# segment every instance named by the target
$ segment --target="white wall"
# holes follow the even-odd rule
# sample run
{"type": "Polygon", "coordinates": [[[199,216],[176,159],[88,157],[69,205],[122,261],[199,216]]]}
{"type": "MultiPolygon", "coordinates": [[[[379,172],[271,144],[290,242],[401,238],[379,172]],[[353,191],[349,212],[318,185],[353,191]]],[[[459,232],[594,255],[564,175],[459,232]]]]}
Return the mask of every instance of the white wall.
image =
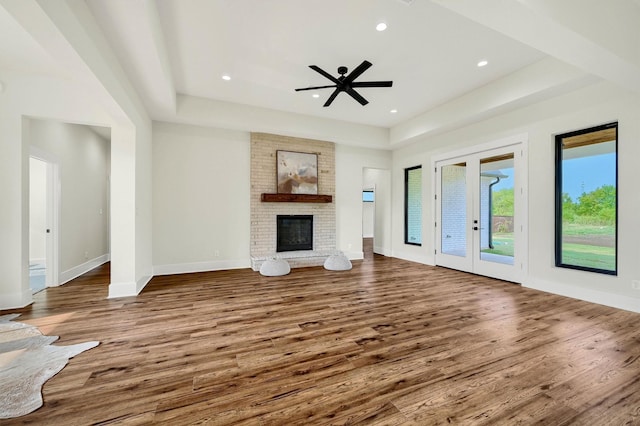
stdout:
{"type": "Polygon", "coordinates": [[[55,121],[29,119],[31,145],[56,157],[59,161],[60,179],[60,229],[58,234],[60,243],[59,259],[60,283],[66,282],[109,259],[109,221],[108,200],[110,156],[110,143],[86,126],[55,121]]]}
{"type": "MultiPolygon", "coordinates": [[[[336,187],[337,249],[342,251],[351,259],[363,259],[362,240],[362,190],[364,186],[363,177],[363,169],[368,168],[384,169],[389,170],[391,166],[391,155],[389,151],[360,148],[344,145],[336,145],[336,187]]],[[[376,222],[380,221],[390,223],[391,218],[384,213],[388,208],[390,212],[389,198],[383,184],[376,186],[376,207],[381,209],[380,216],[376,216],[376,222]]],[[[385,233],[381,232],[382,249],[390,251],[390,241],[385,241],[385,233]]]]}
{"type": "Polygon", "coordinates": [[[374,218],[375,210],[375,202],[363,202],[362,207],[362,234],[363,238],[374,238],[374,224],[375,216],[374,218]]]}
{"type": "Polygon", "coordinates": [[[132,141],[135,145],[135,222],[136,226],[135,241],[135,269],[136,287],[135,294],[138,294],[153,276],[153,262],[152,257],[153,243],[153,212],[152,197],[153,185],[152,136],[152,124],[150,120],[142,119],[136,123],[136,134],[132,141]]]}
{"type": "Polygon", "coordinates": [[[47,217],[46,213],[47,181],[47,166],[45,162],[34,158],[30,158],[30,200],[29,204],[30,208],[29,224],[30,232],[29,257],[30,263],[37,262],[42,263],[46,258],[46,235],[47,217]]]}
{"type": "MultiPolygon", "coordinates": [[[[403,168],[422,163],[428,170],[433,156],[463,147],[468,147],[518,134],[527,133],[529,140],[528,173],[529,236],[528,257],[528,275],[523,285],[556,293],[631,310],[640,311],[640,291],[632,289],[631,280],[640,280],[640,244],[640,228],[636,212],[640,210],[640,194],[635,184],[640,178],[635,159],[640,158],[640,98],[606,83],[601,83],[547,101],[518,110],[451,132],[425,139],[394,152],[393,171],[393,204],[394,214],[393,245],[394,255],[433,264],[434,233],[432,225],[424,227],[423,246],[416,249],[404,245],[402,237],[402,220],[403,168]],[[619,204],[618,277],[554,267],[554,135],[617,120],[619,124],[618,154],[619,158],[619,204]]],[[[424,223],[432,223],[433,173],[424,173],[424,223]]]]}
{"type": "Polygon", "coordinates": [[[433,175],[428,152],[417,143],[393,152],[393,160],[391,189],[392,199],[391,203],[393,220],[391,229],[392,239],[391,247],[392,256],[421,263],[433,264],[433,248],[428,249],[432,243],[432,226],[427,226],[432,220],[430,216],[430,203],[433,198],[433,194],[427,190],[431,188],[433,175]],[[405,169],[417,166],[422,166],[422,198],[423,202],[422,215],[422,246],[404,244],[404,177],[405,169]]]}
{"type": "Polygon", "coordinates": [[[250,134],[246,132],[153,122],[153,260],[155,274],[164,274],[245,267],[250,267],[249,241],[250,236],[250,134]]]}

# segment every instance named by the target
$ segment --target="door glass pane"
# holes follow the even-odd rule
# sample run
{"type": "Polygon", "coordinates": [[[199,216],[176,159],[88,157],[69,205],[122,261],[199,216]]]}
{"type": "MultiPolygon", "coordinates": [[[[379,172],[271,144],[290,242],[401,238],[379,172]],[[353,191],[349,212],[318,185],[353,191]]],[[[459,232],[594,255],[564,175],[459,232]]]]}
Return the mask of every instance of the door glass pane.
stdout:
{"type": "Polygon", "coordinates": [[[480,184],[479,193],[480,207],[479,232],[480,256],[481,260],[513,265],[514,261],[514,157],[511,153],[482,159],[480,163],[480,184]]]}
{"type": "Polygon", "coordinates": [[[465,257],[467,244],[467,202],[466,179],[466,163],[458,163],[460,164],[449,165],[441,167],[441,238],[441,245],[440,249],[441,253],[451,255],[465,257]]]}
{"type": "Polygon", "coordinates": [[[405,169],[405,244],[421,245],[422,225],[422,170],[420,165],[412,168],[405,169]]]}

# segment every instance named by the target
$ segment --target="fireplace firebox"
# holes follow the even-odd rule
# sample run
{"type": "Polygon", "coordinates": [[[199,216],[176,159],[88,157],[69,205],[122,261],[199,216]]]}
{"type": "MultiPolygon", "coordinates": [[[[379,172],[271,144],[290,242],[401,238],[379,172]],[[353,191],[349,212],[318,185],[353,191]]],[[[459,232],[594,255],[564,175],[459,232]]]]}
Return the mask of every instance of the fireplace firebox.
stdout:
{"type": "Polygon", "coordinates": [[[277,215],[277,241],[276,252],[296,251],[305,250],[313,250],[313,215],[277,215]]]}

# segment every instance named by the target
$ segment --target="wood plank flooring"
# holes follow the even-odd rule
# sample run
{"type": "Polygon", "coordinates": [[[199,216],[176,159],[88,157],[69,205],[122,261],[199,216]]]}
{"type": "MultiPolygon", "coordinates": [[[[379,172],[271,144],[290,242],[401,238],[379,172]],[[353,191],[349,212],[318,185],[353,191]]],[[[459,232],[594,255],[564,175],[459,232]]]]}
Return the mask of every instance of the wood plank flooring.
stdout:
{"type": "Polygon", "coordinates": [[[66,368],[44,386],[44,407],[29,415],[0,424],[125,424],[290,425],[351,424],[401,425],[470,424],[512,425],[536,423],[554,425],[640,424],[640,314],[623,311],[526,289],[511,283],[371,254],[348,272],[333,272],[318,268],[293,269],[289,276],[269,278],[244,270],[155,277],[138,297],[107,300],[108,264],[59,288],[48,289],[36,295],[32,307],[11,311],[23,313],[19,320],[38,326],[46,334],[61,336],[58,345],[100,339],[101,345],[72,359],[66,368]]]}

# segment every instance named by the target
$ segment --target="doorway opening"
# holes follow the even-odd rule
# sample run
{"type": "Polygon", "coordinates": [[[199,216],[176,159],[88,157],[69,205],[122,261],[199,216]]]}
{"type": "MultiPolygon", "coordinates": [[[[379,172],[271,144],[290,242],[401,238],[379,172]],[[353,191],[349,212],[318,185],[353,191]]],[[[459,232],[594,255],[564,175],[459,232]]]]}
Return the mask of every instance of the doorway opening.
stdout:
{"type": "Polygon", "coordinates": [[[363,188],[362,195],[362,223],[363,255],[365,259],[372,259],[374,252],[374,240],[375,218],[375,188],[373,187],[363,188]]]}
{"type": "Polygon", "coordinates": [[[361,199],[362,205],[362,238],[363,256],[365,259],[372,258],[376,255],[391,256],[391,174],[390,170],[364,167],[363,172],[361,199]]]}
{"type": "Polygon", "coordinates": [[[58,179],[58,164],[51,156],[33,148],[29,162],[30,195],[29,202],[29,282],[33,295],[47,287],[58,285],[58,272],[57,231],[59,198],[56,190],[58,179]]]}

